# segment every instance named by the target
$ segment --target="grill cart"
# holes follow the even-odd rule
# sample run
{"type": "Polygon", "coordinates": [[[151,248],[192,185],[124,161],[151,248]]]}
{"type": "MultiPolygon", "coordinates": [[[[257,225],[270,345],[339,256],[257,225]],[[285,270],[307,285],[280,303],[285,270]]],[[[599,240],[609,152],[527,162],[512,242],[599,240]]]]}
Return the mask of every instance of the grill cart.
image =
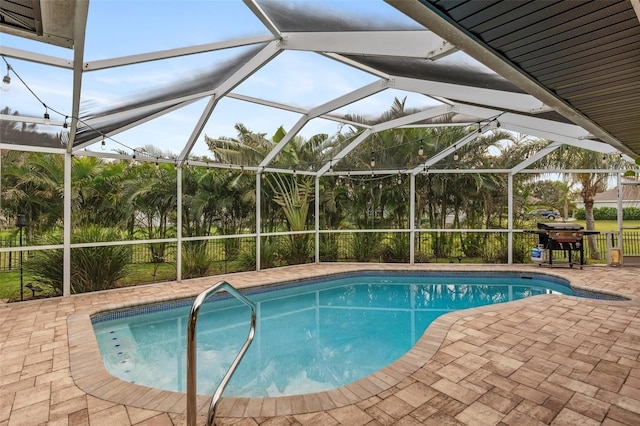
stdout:
{"type": "Polygon", "coordinates": [[[534,255],[539,264],[548,263],[551,268],[553,265],[553,254],[554,250],[561,250],[567,252],[569,268],[573,268],[574,263],[573,259],[573,254],[576,250],[579,254],[579,264],[581,270],[584,263],[584,254],[583,235],[599,234],[599,231],[585,231],[581,225],[565,223],[537,223],[537,230],[526,230],[523,232],[539,234],[539,242],[538,247],[532,250],[532,260],[534,255]]]}

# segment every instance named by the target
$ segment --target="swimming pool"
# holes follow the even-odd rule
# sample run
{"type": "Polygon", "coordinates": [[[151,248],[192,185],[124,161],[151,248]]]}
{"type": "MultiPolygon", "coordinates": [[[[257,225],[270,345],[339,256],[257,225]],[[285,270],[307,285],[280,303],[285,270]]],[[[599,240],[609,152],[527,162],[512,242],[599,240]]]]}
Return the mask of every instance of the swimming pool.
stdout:
{"type": "MultiPolygon", "coordinates": [[[[257,304],[258,326],[254,343],[228,386],[225,395],[252,397],[302,394],[331,389],[353,382],[390,364],[409,350],[432,321],[441,315],[456,310],[519,299],[539,294],[552,293],[573,294],[565,280],[539,275],[499,274],[415,274],[362,272],[323,279],[301,282],[245,292],[257,304]]],[[[181,392],[185,390],[186,319],[192,300],[180,300],[172,302],[101,313],[91,318],[106,368],[113,375],[127,381],[153,387],[181,392]]],[[[202,307],[198,326],[198,394],[211,394],[244,340],[249,326],[248,310],[233,299],[216,298],[202,307]]]]}

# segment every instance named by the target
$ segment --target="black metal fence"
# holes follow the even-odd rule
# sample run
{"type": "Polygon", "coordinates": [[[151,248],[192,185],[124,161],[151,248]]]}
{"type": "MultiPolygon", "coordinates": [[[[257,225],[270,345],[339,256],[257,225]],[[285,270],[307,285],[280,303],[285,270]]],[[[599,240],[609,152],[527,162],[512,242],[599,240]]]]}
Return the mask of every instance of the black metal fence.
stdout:
{"type": "MultiPolygon", "coordinates": [[[[487,263],[508,263],[508,235],[507,231],[483,232],[441,232],[416,232],[415,249],[415,259],[416,263],[435,262],[457,263],[462,262],[487,263]]],[[[320,261],[391,262],[409,262],[409,232],[355,232],[321,233],[320,238],[320,261]]],[[[238,269],[230,266],[229,262],[243,262],[246,270],[251,263],[251,252],[255,262],[255,237],[241,237],[202,241],[208,259],[223,271],[238,269]]],[[[315,254],[313,250],[314,235],[307,235],[308,256],[294,262],[284,256],[282,248],[290,236],[263,237],[261,244],[263,257],[260,263],[265,267],[312,261],[315,254]]],[[[175,243],[146,243],[132,245],[131,264],[162,263],[176,263],[175,243]]],[[[513,244],[513,263],[530,263],[530,249],[539,242],[536,234],[514,233],[513,244]]],[[[593,257],[585,246],[585,258],[589,262],[606,262],[608,246],[618,246],[617,233],[603,233],[595,235],[597,255],[593,257]]],[[[640,232],[625,231],[623,235],[624,255],[640,255],[640,232]]],[[[19,251],[0,252],[0,271],[19,270],[19,251]]],[[[0,247],[19,247],[18,238],[0,238],[0,247]]],[[[28,262],[30,251],[24,251],[23,261],[28,262]]]]}

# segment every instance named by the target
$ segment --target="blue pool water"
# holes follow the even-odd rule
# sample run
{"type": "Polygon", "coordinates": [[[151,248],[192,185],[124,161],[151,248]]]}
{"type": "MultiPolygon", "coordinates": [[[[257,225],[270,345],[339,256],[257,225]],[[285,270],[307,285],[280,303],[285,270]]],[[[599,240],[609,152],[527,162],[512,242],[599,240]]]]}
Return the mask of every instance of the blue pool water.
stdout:
{"type": "MultiPolygon", "coordinates": [[[[257,304],[257,331],[252,345],[225,391],[226,396],[262,397],[301,394],[328,390],[353,382],[385,367],[410,350],[431,322],[441,315],[456,310],[509,301],[546,293],[573,294],[571,288],[561,280],[542,276],[524,277],[517,275],[430,275],[374,273],[350,275],[280,286],[275,290],[256,290],[244,292],[257,304]]],[[[123,311],[98,314],[91,318],[107,371],[123,380],[162,389],[184,392],[186,388],[186,322],[192,300],[183,300],[161,305],[149,305],[123,311]]],[[[249,309],[230,297],[215,297],[201,308],[197,327],[198,373],[198,394],[211,395],[246,338],[249,328],[249,309]]]]}

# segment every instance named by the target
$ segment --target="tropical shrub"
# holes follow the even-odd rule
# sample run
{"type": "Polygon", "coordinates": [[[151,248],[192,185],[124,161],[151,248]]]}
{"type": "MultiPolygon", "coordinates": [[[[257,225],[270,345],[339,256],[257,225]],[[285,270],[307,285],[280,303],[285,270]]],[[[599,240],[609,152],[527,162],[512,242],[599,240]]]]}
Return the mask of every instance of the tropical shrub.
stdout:
{"type": "Polygon", "coordinates": [[[394,233],[381,250],[381,257],[384,262],[392,262],[405,263],[410,261],[410,242],[408,233],[398,232],[400,233],[394,233]]]}
{"type": "Polygon", "coordinates": [[[188,241],[183,244],[182,257],[182,270],[184,278],[192,278],[206,276],[210,270],[211,264],[211,257],[207,251],[207,241],[188,241]]]}
{"type": "Polygon", "coordinates": [[[289,265],[301,264],[306,263],[310,260],[312,255],[311,240],[311,234],[298,234],[296,235],[288,235],[281,241],[280,250],[283,260],[289,265]]]}
{"type": "MultiPolygon", "coordinates": [[[[270,268],[274,267],[279,256],[276,243],[274,239],[268,237],[261,240],[261,254],[260,258],[261,268],[270,268]]],[[[239,261],[243,269],[247,271],[256,269],[256,253],[255,246],[253,246],[249,249],[245,249],[239,253],[239,261]]]]}
{"type": "Polygon", "coordinates": [[[381,241],[381,237],[379,233],[359,232],[355,233],[351,241],[351,252],[356,261],[361,262],[368,262],[379,255],[379,248],[381,241]]]}
{"type": "Polygon", "coordinates": [[[330,262],[338,260],[339,254],[339,250],[336,235],[330,234],[320,234],[320,244],[319,248],[320,252],[320,260],[330,262]]]}
{"type": "MultiPolygon", "coordinates": [[[[129,263],[131,259],[131,246],[99,246],[93,247],[76,248],[71,250],[71,293],[80,293],[103,290],[113,288],[118,281],[126,276],[129,263]]],[[[63,249],[34,251],[25,264],[25,268],[37,282],[53,288],[57,294],[63,292],[63,249]]],[[[116,241],[120,239],[119,231],[107,228],[101,228],[90,226],[73,233],[73,241],[80,243],[86,243],[116,241]]],[[[44,237],[45,244],[50,245],[62,244],[64,238],[59,234],[51,234],[44,237]]]]}

